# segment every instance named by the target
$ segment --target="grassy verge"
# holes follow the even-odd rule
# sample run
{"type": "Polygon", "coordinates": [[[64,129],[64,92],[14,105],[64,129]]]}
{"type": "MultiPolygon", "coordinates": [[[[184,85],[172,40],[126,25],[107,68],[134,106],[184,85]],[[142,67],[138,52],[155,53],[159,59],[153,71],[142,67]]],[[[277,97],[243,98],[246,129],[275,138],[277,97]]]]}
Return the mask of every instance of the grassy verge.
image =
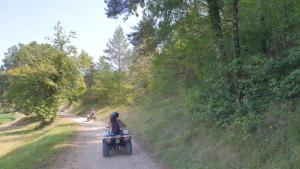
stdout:
{"type": "Polygon", "coordinates": [[[0,133],[0,163],[1,169],[32,169],[47,168],[53,161],[50,160],[53,155],[67,148],[66,146],[63,146],[65,142],[69,140],[76,131],[76,127],[73,123],[66,121],[62,119],[58,119],[52,124],[42,129],[37,128],[38,123],[27,125],[17,129],[6,131],[0,133]]]}
{"type": "MultiPolygon", "coordinates": [[[[97,117],[103,121],[107,121],[110,112],[115,111],[121,112],[121,117],[126,123],[138,142],[153,155],[163,160],[170,168],[177,169],[233,169],[237,168],[242,169],[299,169],[300,163],[300,115],[299,104],[296,112],[278,112],[279,108],[275,106],[270,111],[270,118],[276,114],[285,114],[285,118],[283,123],[280,127],[274,128],[264,128],[255,134],[244,136],[235,129],[231,128],[225,130],[217,127],[212,124],[201,122],[186,113],[180,105],[180,100],[172,99],[163,99],[158,102],[151,102],[133,106],[104,106],[87,105],[74,107],[74,110],[81,110],[77,113],[83,115],[87,112],[93,109],[97,111],[97,117]]],[[[271,118],[272,123],[279,122],[271,118]]]]}
{"type": "Polygon", "coordinates": [[[165,161],[170,168],[177,169],[232,169],[236,168],[243,169],[299,169],[300,163],[300,109],[293,113],[284,112],[286,115],[286,123],[280,127],[271,129],[266,128],[253,135],[250,135],[246,137],[239,135],[239,133],[233,129],[222,130],[211,124],[203,123],[185,115],[188,114],[182,110],[178,100],[169,100],[165,99],[155,103],[139,105],[131,108],[125,119],[130,129],[141,144],[153,154],[165,161]]]}
{"type": "Polygon", "coordinates": [[[0,125],[7,122],[14,120],[16,118],[15,115],[14,115],[10,113],[6,113],[4,114],[0,114],[0,125]]]}

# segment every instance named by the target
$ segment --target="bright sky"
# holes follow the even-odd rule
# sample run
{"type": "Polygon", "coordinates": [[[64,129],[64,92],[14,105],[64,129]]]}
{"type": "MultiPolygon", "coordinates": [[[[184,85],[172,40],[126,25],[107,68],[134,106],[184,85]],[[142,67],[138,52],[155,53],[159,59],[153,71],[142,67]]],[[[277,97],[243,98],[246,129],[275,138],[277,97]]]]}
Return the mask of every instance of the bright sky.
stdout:
{"type": "Polygon", "coordinates": [[[138,21],[138,18],[132,16],[124,23],[123,18],[115,19],[111,19],[106,17],[104,8],[106,7],[104,0],[0,0],[0,65],[2,62],[3,57],[7,49],[13,45],[20,43],[26,44],[32,41],[42,42],[46,42],[45,37],[48,35],[52,37],[53,32],[53,28],[57,21],[61,21],[66,31],[68,32],[72,30],[77,32],[77,39],[73,40],[73,45],[77,46],[79,53],[81,49],[86,50],[89,54],[93,56],[96,62],[101,54],[102,55],[108,41],[108,39],[112,37],[115,29],[118,25],[122,26],[126,34],[131,33],[131,27],[135,25],[138,21]]]}

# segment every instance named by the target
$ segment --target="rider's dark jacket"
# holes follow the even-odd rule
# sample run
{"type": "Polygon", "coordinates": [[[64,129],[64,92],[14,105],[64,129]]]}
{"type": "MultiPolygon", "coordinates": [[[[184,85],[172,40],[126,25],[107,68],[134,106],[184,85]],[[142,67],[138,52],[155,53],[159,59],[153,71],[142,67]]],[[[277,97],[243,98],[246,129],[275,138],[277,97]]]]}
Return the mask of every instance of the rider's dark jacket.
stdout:
{"type": "Polygon", "coordinates": [[[127,126],[120,120],[118,119],[110,119],[110,122],[107,124],[109,124],[108,126],[114,134],[119,134],[120,132],[120,128],[123,128],[127,126]]]}

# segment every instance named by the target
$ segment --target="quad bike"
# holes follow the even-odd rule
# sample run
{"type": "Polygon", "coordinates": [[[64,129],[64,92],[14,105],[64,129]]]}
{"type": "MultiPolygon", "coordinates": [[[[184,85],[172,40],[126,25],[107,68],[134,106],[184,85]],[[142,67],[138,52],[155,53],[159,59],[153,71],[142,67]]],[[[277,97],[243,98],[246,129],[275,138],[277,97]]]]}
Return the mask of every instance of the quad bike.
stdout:
{"type": "Polygon", "coordinates": [[[113,134],[111,130],[108,130],[104,132],[104,136],[102,141],[103,143],[103,157],[108,157],[110,153],[111,150],[124,150],[127,155],[131,155],[132,153],[132,147],[131,136],[126,129],[122,129],[119,134],[115,135],[116,134],[113,134]]]}
{"type": "Polygon", "coordinates": [[[92,111],[91,113],[87,115],[87,121],[94,120],[96,120],[96,113],[92,111]]]}

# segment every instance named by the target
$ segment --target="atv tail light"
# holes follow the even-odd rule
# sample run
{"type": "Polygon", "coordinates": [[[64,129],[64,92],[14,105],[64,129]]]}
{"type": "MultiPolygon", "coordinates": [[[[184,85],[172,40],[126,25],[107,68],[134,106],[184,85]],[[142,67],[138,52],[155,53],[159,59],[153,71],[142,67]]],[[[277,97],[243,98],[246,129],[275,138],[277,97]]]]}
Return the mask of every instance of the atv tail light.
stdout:
{"type": "Polygon", "coordinates": [[[125,141],[129,141],[131,137],[128,135],[127,136],[123,136],[123,137],[125,141]]]}

